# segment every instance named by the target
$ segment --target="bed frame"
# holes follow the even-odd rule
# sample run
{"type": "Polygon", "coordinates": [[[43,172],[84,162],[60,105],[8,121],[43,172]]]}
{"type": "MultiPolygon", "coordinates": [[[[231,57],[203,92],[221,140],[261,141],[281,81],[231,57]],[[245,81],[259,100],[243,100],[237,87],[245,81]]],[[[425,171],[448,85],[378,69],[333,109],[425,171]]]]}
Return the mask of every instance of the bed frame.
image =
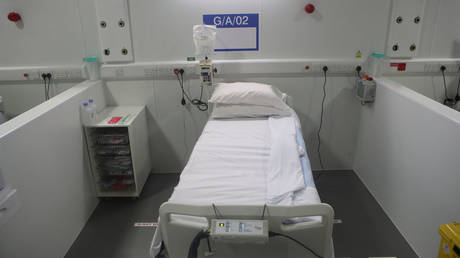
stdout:
{"type": "MultiPolygon", "coordinates": [[[[190,244],[192,240],[199,231],[208,229],[210,220],[215,218],[236,219],[261,219],[263,213],[269,224],[269,230],[275,232],[284,234],[294,238],[309,247],[322,257],[334,257],[332,238],[332,233],[334,214],[333,208],[329,205],[324,203],[308,205],[292,206],[252,206],[218,205],[214,207],[210,205],[188,205],[165,202],[160,208],[160,229],[165,246],[170,258],[182,258],[187,257],[190,244]],[[208,219],[208,225],[191,221],[171,219],[172,214],[201,217],[208,219]],[[322,220],[315,220],[287,225],[282,224],[287,218],[321,216],[322,220]]],[[[268,244],[227,244],[211,241],[211,248],[215,253],[212,257],[240,257],[244,258],[263,257],[317,257],[296,243],[283,237],[271,237],[268,244]]],[[[204,257],[205,252],[209,250],[205,240],[200,245],[198,257],[204,257]]]]}

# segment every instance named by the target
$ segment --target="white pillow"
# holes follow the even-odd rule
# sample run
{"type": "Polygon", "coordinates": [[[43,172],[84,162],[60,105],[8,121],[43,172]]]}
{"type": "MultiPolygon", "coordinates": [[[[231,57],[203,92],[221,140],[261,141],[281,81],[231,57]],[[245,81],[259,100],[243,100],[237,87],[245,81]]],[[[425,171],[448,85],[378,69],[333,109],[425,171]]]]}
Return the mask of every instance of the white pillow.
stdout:
{"type": "Polygon", "coordinates": [[[214,107],[212,114],[212,118],[234,118],[241,117],[254,118],[259,117],[280,116],[287,116],[291,114],[290,109],[282,110],[274,107],[257,105],[239,104],[221,104],[217,103],[214,107]]]}
{"type": "Polygon", "coordinates": [[[209,102],[223,104],[241,104],[260,105],[273,107],[277,108],[281,110],[285,110],[289,109],[287,105],[283,102],[281,97],[282,93],[276,88],[266,84],[246,82],[237,82],[233,83],[219,83],[216,87],[209,101],[209,102]]]}

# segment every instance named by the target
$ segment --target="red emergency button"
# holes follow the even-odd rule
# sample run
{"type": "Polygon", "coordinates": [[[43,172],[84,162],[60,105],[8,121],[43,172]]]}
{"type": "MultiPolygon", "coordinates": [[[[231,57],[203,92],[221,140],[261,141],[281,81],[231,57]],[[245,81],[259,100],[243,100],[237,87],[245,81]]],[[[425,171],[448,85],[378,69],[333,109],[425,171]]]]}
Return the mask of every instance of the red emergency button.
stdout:
{"type": "Polygon", "coordinates": [[[17,22],[21,20],[21,17],[19,13],[14,12],[10,12],[8,15],[8,19],[12,22],[17,22]]]}
{"type": "Polygon", "coordinates": [[[307,12],[309,14],[313,13],[315,10],[315,6],[312,4],[311,3],[307,4],[304,8],[306,13],[307,12]]]}

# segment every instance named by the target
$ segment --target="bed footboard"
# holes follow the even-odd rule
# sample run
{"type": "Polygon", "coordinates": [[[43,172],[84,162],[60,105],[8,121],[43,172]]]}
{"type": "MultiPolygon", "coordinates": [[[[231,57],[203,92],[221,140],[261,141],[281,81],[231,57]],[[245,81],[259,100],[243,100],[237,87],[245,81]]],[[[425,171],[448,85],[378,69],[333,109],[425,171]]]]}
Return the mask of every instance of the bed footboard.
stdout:
{"type": "MultiPolygon", "coordinates": [[[[170,258],[180,258],[187,257],[190,244],[194,236],[200,231],[208,229],[211,219],[221,218],[230,219],[261,219],[263,214],[263,218],[268,221],[270,231],[286,235],[299,241],[311,249],[321,257],[333,257],[332,232],[334,212],[331,206],[325,203],[308,205],[292,206],[266,206],[232,205],[189,205],[165,202],[160,208],[160,228],[162,237],[170,258]],[[317,217],[315,219],[289,224],[283,223],[291,218],[317,217]],[[199,218],[198,220],[180,220],[174,219],[175,215],[193,216],[199,218]]],[[[316,256],[296,243],[286,238],[280,237],[272,237],[267,244],[230,244],[211,241],[211,248],[215,253],[214,257],[312,257],[316,256]]],[[[204,253],[208,248],[204,240],[199,249],[199,257],[204,257],[204,253]]]]}

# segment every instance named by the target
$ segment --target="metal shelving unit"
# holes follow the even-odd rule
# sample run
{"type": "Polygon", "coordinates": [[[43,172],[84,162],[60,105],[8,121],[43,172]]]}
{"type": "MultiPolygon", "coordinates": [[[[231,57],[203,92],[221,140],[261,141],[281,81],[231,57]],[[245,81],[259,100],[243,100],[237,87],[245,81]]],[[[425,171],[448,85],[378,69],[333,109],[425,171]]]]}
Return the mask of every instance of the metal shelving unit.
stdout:
{"type": "Polygon", "coordinates": [[[138,197],[151,170],[151,166],[145,106],[117,106],[107,108],[98,115],[98,122],[92,125],[85,126],[86,139],[89,152],[92,176],[96,185],[97,196],[102,197],[138,197]]]}

